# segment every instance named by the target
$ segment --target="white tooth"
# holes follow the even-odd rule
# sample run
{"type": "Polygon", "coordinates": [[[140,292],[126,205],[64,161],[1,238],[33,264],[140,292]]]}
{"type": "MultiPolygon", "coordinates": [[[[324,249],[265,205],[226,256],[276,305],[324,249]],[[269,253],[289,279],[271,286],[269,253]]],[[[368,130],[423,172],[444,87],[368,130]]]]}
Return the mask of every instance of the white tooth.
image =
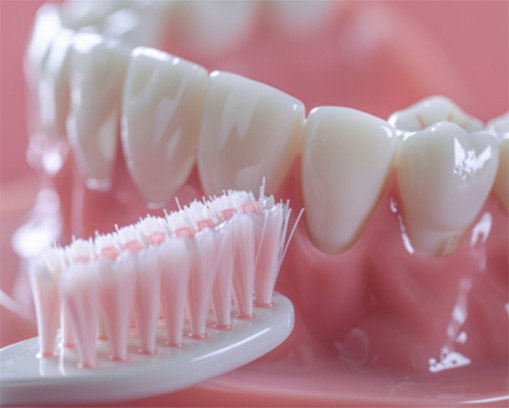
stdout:
{"type": "Polygon", "coordinates": [[[484,203],[492,187],[497,169],[498,159],[498,143],[490,131],[482,131],[468,134],[458,125],[448,122],[441,122],[422,131],[408,134],[402,143],[398,166],[398,179],[406,230],[412,246],[418,251],[427,255],[444,255],[455,251],[461,236],[474,220],[484,203]]]}
{"type": "Polygon", "coordinates": [[[334,16],[334,8],[338,7],[339,2],[324,0],[301,0],[297,2],[293,2],[285,0],[277,0],[268,3],[271,7],[267,9],[274,18],[274,22],[277,26],[277,29],[281,29],[291,35],[306,34],[330,22],[330,17],[334,16]]]}
{"type": "Polygon", "coordinates": [[[86,177],[89,188],[106,188],[110,185],[117,144],[119,102],[121,98],[121,91],[128,52],[126,48],[117,42],[104,39],[98,35],[86,33],[80,33],[74,36],[70,59],[71,108],[67,123],[67,133],[77,161],[86,177]]]}
{"type": "Polygon", "coordinates": [[[73,37],[73,32],[69,30],[63,29],[55,38],[47,57],[45,66],[38,83],[39,116],[42,128],[49,139],[53,141],[60,140],[64,138],[66,134],[66,120],[69,109],[69,85],[68,70],[69,52],[73,37]]]}
{"type": "Polygon", "coordinates": [[[389,171],[395,144],[394,129],[384,120],[353,109],[338,107],[321,107],[313,110],[309,115],[305,128],[302,161],[302,172],[303,194],[310,237],[318,248],[326,252],[335,253],[345,250],[354,242],[373,210],[379,198],[389,171]]]}
{"type": "Polygon", "coordinates": [[[499,161],[498,170],[494,185],[494,193],[509,213],[509,112],[505,114],[493,119],[488,123],[487,128],[495,132],[499,140],[499,161]]]}
{"type": "Polygon", "coordinates": [[[106,18],[115,11],[127,5],[125,1],[111,0],[106,1],[88,0],[65,1],[61,7],[64,21],[66,26],[77,30],[82,28],[91,26],[100,27],[106,18]]]}
{"type": "Polygon", "coordinates": [[[484,127],[481,121],[467,114],[449,99],[443,96],[432,96],[417,103],[404,110],[395,112],[390,116],[389,121],[399,132],[410,132],[422,130],[439,122],[446,121],[455,123],[468,132],[481,131],[484,127]]]}
{"type": "Polygon", "coordinates": [[[138,189],[148,202],[158,204],[164,203],[174,195],[176,191],[186,180],[194,164],[198,129],[207,77],[207,71],[202,67],[153,49],[145,48],[137,48],[132,52],[127,71],[123,100],[122,129],[122,142],[128,168],[138,189]]]}
{"type": "Polygon", "coordinates": [[[296,154],[300,150],[304,119],[304,105],[296,99],[272,87],[229,73],[215,72],[210,75],[205,98],[204,111],[198,141],[198,167],[203,188],[207,194],[216,194],[227,188],[232,188],[257,192],[265,176],[268,195],[275,192],[290,168],[296,154]]]}
{"type": "Polygon", "coordinates": [[[55,36],[59,33],[62,28],[62,21],[57,6],[53,4],[44,4],[39,9],[36,16],[33,30],[25,57],[25,68],[26,74],[29,80],[35,87],[45,67],[47,57],[53,43],[55,36]]]}
{"type": "Polygon", "coordinates": [[[173,20],[175,28],[172,34],[184,39],[192,48],[206,54],[213,55],[219,52],[224,52],[242,43],[252,31],[257,21],[259,4],[255,1],[243,0],[232,1],[226,0],[197,0],[191,1],[179,2],[174,9],[175,16],[173,20]]]}

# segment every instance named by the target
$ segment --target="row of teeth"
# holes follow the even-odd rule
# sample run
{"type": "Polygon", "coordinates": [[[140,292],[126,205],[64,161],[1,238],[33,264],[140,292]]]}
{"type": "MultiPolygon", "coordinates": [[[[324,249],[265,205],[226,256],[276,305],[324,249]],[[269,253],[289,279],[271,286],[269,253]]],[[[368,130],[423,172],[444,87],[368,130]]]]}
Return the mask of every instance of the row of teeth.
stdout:
{"type": "Polygon", "coordinates": [[[446,255],[456,249],[461,237],[472,224],[492,190],[507,212],[508,206],[509,114],[496,118],[486,126],[444,97],[432,97],[394,114],[386,121],[357,110],[340,107],[317,107],[306,117],[303,102],[269,86],[226,72],[207,72],[205,68],[152,48],[139,47],[132,49],[119,41],[93,33],[77,33],[64,27],[55,6],[40,11],[28,53],[28,75],[38,94],[41,124],[48,145],[54,146],[67,139],[90,188],[106,188],[110,185],[119,132],[127,167],[140,193],[150,204],[163,205],[187,179],[196,161],[205,194],[216,194],[228,187],[253,191],[265,176],[268,192],[274,193],[288,172],[296,156],[302,155],[302,188],[310,237],[316,246],[326,252],[341,252],[351,247],[376,207],[390,173],[396,169],[405,229],[410,243],[409,248],[428,255],[446,255]]]}
{"type": "Polygon", "coordinates": [[[232,326],[233,311],[242,319],[254,316],[254,307],[268,307],[271,303],[274,286],[288,243],[295,228],[288,232],[290,209],[288,203],[275,203],[272,196],[266,197],[262,190],[259,201],[250,193],[232,190],[207,201],[196,201],[178,211],[162,217],[147,216],[136,224],[118,229],[115,233],[96,236],[95,240],[76,240],[66,248],[52,247],[31,261],[30,275],[36,309],[41,355],[48,356],[54,353],[57,330],[60,323],[63,346],[75,344],[81,365],[93,368],[97,363],[97,335],[107,338],[113,360],[126,361],[128,354],[128,341],[133,315],[141,352],[152,354],[156,352],[156,340],[160,316],[164,321],[167,343],[172,346],[181,346],[186,329],[193,338],[205,338],[210,310],[213,310],[215,327],[227,329],[232,326]]]}

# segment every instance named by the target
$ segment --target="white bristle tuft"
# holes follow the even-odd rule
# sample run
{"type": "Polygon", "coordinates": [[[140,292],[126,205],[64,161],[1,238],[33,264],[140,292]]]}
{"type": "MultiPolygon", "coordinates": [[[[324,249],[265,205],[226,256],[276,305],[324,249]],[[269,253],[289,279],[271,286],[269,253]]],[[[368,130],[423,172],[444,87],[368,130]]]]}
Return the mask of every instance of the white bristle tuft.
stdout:
{"type": "Polygon", "coordinates": [[[75,345],[82,366],[93,367],[98,363],[97,342],[107,341],[113,361],[126,361],[129,357],[130,338],[136,335],[140,352],[150,354],[156,353],[160,339],[164,339],[165,346],[179,347],[185,343],[185,333],[196,339],[206,338],[212,322],[217,330],[235,329],[232,315],[247,319],[257,314],[255,307],[269,307],[280,266],[296,225],[288,233],[291,210],[288,203],[275,203],[273,196],[265,197],[262,189],[258,200],[249,192],[229,190],[217,197],[194,201],[183,207],[177,202],[180,210],[160,217],[148,215],[134,225],[118,228],[113,233],[96,235],[94,240],[75,239],[67,248],[50,247],[30,262],[30,276],[36,309],[41,355],[54,355],[59,316],[64,346],[75,345]],[[164,319],[164,334],[158,333],[164,319]]]}

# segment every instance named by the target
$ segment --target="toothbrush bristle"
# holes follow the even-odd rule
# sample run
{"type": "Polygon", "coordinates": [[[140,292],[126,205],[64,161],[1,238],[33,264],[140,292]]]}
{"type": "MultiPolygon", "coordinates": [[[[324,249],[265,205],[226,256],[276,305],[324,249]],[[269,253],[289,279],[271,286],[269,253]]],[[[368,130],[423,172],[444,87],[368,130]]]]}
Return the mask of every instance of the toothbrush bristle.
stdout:
{"type": "Polygon", "coordinates": [[[108,341],[111,360],[126,361],[132,350],[128,350],[129,337],[137,335],[140,353],[153,354],[162,346],[181,347],[186,335],[193,338],[206,338],[211,329],[234,329],[234,317],[249,318],[256,314],[255,307],[270,307],[276,278],[291,234],[287,235],[290,212],[289,203],[276,203],[273,197],[261,196],[257,201],[251,192],[228,190],[218,197],[194,201],[163,217],[147,216],[135,224],[119,228],[115,226],[116,231],[108,234],[97,234],[93,240],[74,239],[68,247],[62,248],[56,246],[49,248],[31,261],[31,281],[36,309],[41,355],[54,355],[59,320],[63,347],[75,346],[82,367],[94,367],[100,363],[97,353],[97,341],[108,341]],[[162,345],[158,329],[164,330],[162,345]]]}

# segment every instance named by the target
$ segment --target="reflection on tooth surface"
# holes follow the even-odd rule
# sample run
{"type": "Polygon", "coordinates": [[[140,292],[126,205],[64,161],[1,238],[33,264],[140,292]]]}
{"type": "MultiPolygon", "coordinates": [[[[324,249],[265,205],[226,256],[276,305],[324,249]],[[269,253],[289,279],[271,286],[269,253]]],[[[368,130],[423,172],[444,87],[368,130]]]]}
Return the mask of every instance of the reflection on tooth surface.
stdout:
{"type": "Polygon", "coordinates": [[[234,188],[256,192],[264,177],[266,178],[266,191],[270,194],[275,192],[289,169],[296,154],[300,149],[304,118],[304,106],[300,101],[270,86],[233,74],[221,72],[215,72],[210,75],[205,98],[203,115],[198,142],[198,167],[203,188],[207,194],[216,194],[227,188],[234,188]]]}
{"type": "Polygon", "coordinates": [[[429,255],[443,255],[455,251],[462,234],[471,224],[487,198],[495,177],[498,161],[498,147],[496,141],[490,132],[485,131],[468,134],[457,125],[449,122],[441,122],[422,131],[411,134],[402,142],[398,165],[398,181],[407,231],[413,246],[418,250],[429,255]]]}
{"type": "Polygon", "coordinates": [[[305,128],[302,167],[303,196],[306,207],[306,216],[311,237],[317,247],[326,252],[339,252],[346,249],[359,234],[362,227],[375,207],[385,182],[392,158],[395,140],[393,128],[386,121],[353,109],[337,107],[319,107],[310,112],[305,128]]]}
{"type": "Polygon", "coordinates": [[[165,203],[187,179],[194,163],[198,128],[207,76],[207,71],[199,66],[159,51],[141,47],[133,50],[127,70],[123,101],[122,124],[122,144],[128,168],[139,190],[147,201],[153,203],[165,203]]]}

